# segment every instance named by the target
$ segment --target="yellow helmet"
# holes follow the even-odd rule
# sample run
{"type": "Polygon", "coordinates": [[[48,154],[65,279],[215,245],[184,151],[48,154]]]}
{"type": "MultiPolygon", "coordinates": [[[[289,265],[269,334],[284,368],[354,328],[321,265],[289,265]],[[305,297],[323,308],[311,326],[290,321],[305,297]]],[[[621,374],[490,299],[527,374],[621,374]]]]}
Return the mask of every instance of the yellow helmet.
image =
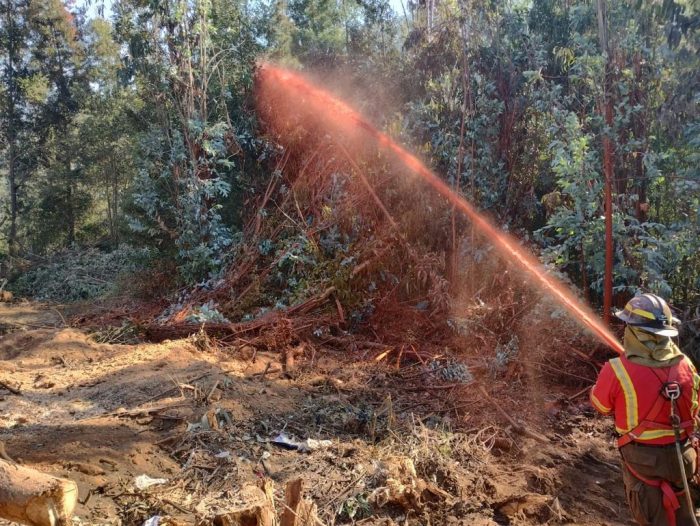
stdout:
{"type": "Polygon", "coordinates": [[[627,303],[624,309],[616,312],[615,316],[622,320],[629,325],[634,326],[645,331],[662,336],[673,337],[678,336],[678,330],[674,327],[674,323],[681,323],[678,319],[673,317],[671,310],[665,300],[656,295],[647,293],[636,296],[627,303]]]}

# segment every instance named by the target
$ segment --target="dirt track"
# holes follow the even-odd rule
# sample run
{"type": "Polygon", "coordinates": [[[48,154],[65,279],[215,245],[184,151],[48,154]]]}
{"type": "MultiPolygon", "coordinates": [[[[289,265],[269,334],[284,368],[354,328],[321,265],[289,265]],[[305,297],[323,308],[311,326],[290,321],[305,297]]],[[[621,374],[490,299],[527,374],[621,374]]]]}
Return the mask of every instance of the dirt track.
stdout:
{"type": "MultiPolygon", "coordinates": [[[[177,524],[208,524],[214,515],[245,503],[236,503],[242,488],[270,478],[278,491],[278,502],[286,481],[301,476],[324,524],[439,525],[543,524],[620,525],[629,523],[614,451],[606,434],[608,423],[584,414],[585,402],[535,409],[551,418],[528,424],[551,441],[547,445],[513,433],[468,383],[448,392],[465,400],[468,411],[451,417],[430,411],[427,402],[445,395],[444,390],[389,390],[390,380],[401,372],[319,349],[300,353],[293,369],[284,374],[279,354],[255,352],[248,347],[230,351],[207,349],[193,339],[133,346],[96,344],[82,331],[62,327],[64,322],[56,310],[22,305],[0,305],[0,319],[7,333],[0,337],[0,380],[20,387],[21,397],[0,389],[0,437],[9,455],[25,464],[78,481],[81,497],[76,522],[83,524],[139,524],[153,515],[168,516],[177,524]],[[281,432],[298,439],[330,439],[332,444],[311,452],[284,449],[269,442],[281,432]],[[144,490],[134,488],[135,477],[143,474],[168,481],[144,490]],[[396,482],[404,488],[403,498],[395,498],[396,482]],[[407,458],[415,465],[416,475],[405,469],[407,458]]],[[[520,414],[517,406],[503,404],[511,413],[520,414]]],[[[409,386],[422,386],[420,374],[409,386]]]]}

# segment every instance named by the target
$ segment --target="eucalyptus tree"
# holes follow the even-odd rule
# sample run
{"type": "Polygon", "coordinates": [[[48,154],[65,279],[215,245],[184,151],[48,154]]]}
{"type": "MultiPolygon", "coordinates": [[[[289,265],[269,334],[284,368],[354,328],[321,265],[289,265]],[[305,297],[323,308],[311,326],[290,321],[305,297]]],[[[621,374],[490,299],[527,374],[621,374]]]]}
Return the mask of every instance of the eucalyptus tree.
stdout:
{"type": "Polygon", "coordinates": [[[121,58],[120,47],[113,37],[113,25],[103,18],[95,18],[89,22],[86,34],[87,56],[87,71],[90,87],[81,112],[78,133],[81,146],[80,156],[93,197],[93,209],[87,221],[93,237],[108,237],[110,247],[117,247],[125,233],[124,206],[125,193],[136,176],[136,139],[139,127],[136,118],[137,111],[144,103],[135,91],[121,80],[121,58]]]}
{"type": "Polygon", "coordinates": [[[166,251],[171,250],[178,260],[182,277],[189,281],[199,280],[220,267],[225,250],[233,242],[231,229],[222,218],[222,206],[230,194],[235,178],[236,161],[243,151],[242,142],[250,141],[250,133],[234,111],[242,106],[242,92],[253,77],[255,29],[246,15],[244,3],[219,0],[161,0],[157,2],[144,2],[140,0],[121,0],[113,5],[117,38],[127,50],[124,60],[127,75],[145,104],[137,114],[141,122],[138,173],[132,192],[132,212],[129,224],[134,231],[152,238],[166,251]]]}
{"type": "Polygon", "coordinates": [[[29,61],[29,50],[28,1],[16,0],[4,0],[0,5],[0,65],[2,69],[2,84],[0,88],[0,136],[2,140],[2,169],[6,177],[8,199],[3,207],[0,223],[4,230],[9,254],[13,256],[17,254],[19,241],[19,223],[22,210],[25,186],[33,170],[34,163],[31,156],[31,130],[30,113],[32,100],[44,98],[45,88],[42,84],[43,78],[39,76],[34,77],[29,61]]]}
{"type": "Polygon", "coordinates": [[[40,145],[38,160],[41,179],[35,181],[34,190],[37,202],[31,210],[35,220],[31,230],[32,242],[35,248],[44,250],[53,246],[70,245],[77,241],[76,232],[91,203],[91,195],[85,180],[85,170],[80,158],[80,140],[76,121],[89,89],[85,66],[86,51],[83,39],[84,21],[80,10],[73,10],[60,0],[48,0],[41,2],[29,2],[28,21],[31,34],[31,64],[46,82],[46,97],[40,107],[35,120],[36,131],[40,145]]]}

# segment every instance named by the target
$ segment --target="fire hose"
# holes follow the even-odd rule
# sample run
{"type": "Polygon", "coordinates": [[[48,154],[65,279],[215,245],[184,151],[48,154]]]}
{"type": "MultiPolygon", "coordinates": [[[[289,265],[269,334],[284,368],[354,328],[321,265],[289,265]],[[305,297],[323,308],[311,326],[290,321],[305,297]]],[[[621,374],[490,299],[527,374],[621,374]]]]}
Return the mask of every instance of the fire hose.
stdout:
{"type": "Polygon", "coordinates": [[[683,456],[681,446],[681,432],[680,427],[681,421],[676,408],[676,401],[680,395],[680,389],[674,390],[666,389],[665,395],[671,401],[671,423],[674,431],[675,441],[675,447],[680,473],[682,478],[685,497],[689,512],[692,518],[694,526],[699,526],[695,513],[695,511],[685,470],[685,464],[683,460],[683,456]]]}

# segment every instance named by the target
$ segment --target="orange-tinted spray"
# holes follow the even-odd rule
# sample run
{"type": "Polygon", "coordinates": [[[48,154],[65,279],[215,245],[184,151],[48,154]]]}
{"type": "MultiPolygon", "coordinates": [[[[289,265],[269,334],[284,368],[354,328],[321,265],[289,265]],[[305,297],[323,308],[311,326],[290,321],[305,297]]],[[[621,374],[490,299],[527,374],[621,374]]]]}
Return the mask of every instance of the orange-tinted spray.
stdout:
{"type": "Polygon", "coordinates": [[[407,169],[419,176],[437,192],[463,213],[481,233],[510,261],[526,272],[545,291],[571,314],[575,319],[588,328],[603,342],[619,353],[624,352],[621,344],[589,307],[581,303],[565,284],[550,275],[537,259],[519,244],[517,240],[498,228],[472,205],[452,190],[446,183],[430,170],[416,157],[400,146],[386,134],[380,131],[366,120],[362,115],[324,89],[320,88],[297,73],[268,64],[263,64],[258,75],[258,96],[263,102],[270,93],[278,98],[283,95],[287,104],[300,108],[305,107],[305,113],[311,116],[317,125],[351,137],[361,132],[372,138],[383,151],[392,153],[407,169]]]}

